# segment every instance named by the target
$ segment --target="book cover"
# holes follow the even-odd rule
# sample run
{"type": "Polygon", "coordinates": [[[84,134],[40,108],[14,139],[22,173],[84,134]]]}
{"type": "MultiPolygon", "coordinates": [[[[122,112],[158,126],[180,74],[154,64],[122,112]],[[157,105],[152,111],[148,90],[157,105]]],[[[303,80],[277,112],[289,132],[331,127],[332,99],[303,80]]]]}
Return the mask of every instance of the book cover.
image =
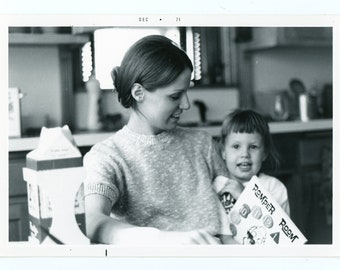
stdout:
{"type": "Polygon", "coordinates": [[[308,241],[291,219],[270,194],[260,183],[257,177],[254,175],[228,214],[228,218],[230,223],[230,228],[235,240],[244,245],[302,245],[308,241]]]}

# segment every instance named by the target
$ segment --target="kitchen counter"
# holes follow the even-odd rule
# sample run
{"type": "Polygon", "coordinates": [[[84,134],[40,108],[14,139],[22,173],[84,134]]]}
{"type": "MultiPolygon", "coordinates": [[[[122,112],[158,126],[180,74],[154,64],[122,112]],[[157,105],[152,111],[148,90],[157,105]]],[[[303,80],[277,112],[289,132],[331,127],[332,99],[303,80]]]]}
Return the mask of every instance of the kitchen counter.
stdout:
{"type": "MultiPolygon", "coordinates": [[[[269,123],[270,129],[272,134],[284,133],[309,132],[327,130],[332,130],[333,126],[332,119],[319,119],[306,122],[296,121],[272,122],[269,123]]],[[[80,133],[74,133],[73,135],[76,143],[78,147],[90,146],[96,143],[105,139],[113,134],[113,132],[84,132],[80,133]]],[[[35,149],[38,145],[39,137],[24,137],[20,138],[10,138],[9,141],[8,148],[9,152],[25,151],[29,151],[35,149]]],[[[219,126],[202,126],[198,127],[192,127],[192,128],[205,130],[213,136],[219,136],[221,127],[219,126]]]]}

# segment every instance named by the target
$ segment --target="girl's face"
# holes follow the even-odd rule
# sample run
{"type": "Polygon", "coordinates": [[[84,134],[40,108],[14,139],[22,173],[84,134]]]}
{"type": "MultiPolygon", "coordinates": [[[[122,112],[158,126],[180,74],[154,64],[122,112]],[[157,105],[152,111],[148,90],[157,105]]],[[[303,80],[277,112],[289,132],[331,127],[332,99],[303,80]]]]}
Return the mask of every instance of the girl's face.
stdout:
{"type": "Polygon", "coordinates": [[[190,109],[190,103],[187,95],[187,91],[190,87],[191,73],[190,69],[185,69],[172,83],[164,87],[159,88],[151,92],[144,90],[144,101],[138,104],[138,110],[142,115],[139,125],[143,133],[150,134],[157,134],[165,130],[169,130],[175,127],[177,124],[183,111],[190,109]]]}
{"type": "Polygon", "coordinates": [[[231,178],[244,182],[250,180],[252,176],[256,175],[259,171],[261,167],[262,163],[266,158],[266,155],[264,147],[262,138],[260,134],[256,132],[252,133],[237,133],[231,132],[226,138],[223,150],[224,150],[223,155],[231,178]]]}

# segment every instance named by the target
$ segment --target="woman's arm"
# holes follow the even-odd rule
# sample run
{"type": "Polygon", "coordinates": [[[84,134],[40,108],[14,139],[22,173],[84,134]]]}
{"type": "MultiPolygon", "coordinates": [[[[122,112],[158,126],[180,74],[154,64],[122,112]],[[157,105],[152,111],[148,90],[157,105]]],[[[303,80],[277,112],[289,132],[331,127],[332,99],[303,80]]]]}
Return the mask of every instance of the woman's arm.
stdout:
{"type": "Polygon", "coordinates": [[[111,217],[110,216],[112,206],[110,200],[104,196],[97,194],[92,194],[85,197],[86,228],[87,235],[92,241],[98,243],[113,244],[119,239],[115,239],[121,230],[133,227],[135,227],[131,225],[120,221],[111,217]]]}
{"type": "Polygon", "coordinates": [[[220,241],[207,231],[203,229],[185,232],[166,231],[162,231],[155,228],[147,227],[138,227],[110,217],[111,209],[111,203],[109,199],[104,196],[97,194],[92,194],[85,197],[86,221],[86,226],[87,236],[95,243],[113,244],[130,245],[166,245],[201,244],[220,244],[220,241]]]}

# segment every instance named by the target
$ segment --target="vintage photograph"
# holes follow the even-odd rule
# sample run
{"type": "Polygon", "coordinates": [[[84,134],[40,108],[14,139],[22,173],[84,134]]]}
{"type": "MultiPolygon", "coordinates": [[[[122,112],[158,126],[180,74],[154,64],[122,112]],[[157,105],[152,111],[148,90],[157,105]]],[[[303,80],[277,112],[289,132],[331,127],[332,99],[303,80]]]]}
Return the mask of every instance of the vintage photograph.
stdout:
{"type": "MultiPolygon", "coordinates": [[[[333,102],[334,30],[331,25],[316,24],[279,26],[227,25],[183,25],[179,16],[171,25],[75,25],[8,25],[8,243],[22,247],[76,245],[95,248],[104,246],[106,256],[110,246],[153,247],[212,245],[217,246],[254,246],[275,249],[291,247],[332,246],[334,242],[333,189],[333,102]]],[[[144,22],[151,18],[139,16],[137,20],[144,22]]]]}

